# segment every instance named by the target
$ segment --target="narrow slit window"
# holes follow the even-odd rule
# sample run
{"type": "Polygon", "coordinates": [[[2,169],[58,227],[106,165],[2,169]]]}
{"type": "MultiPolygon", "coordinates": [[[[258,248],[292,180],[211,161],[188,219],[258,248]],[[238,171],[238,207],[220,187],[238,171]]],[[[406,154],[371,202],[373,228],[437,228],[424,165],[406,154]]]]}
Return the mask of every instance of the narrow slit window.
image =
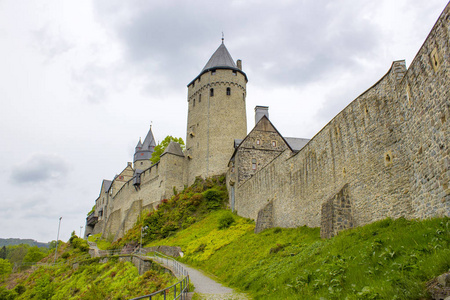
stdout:
{"type": "Polygon", "coordinates": [[[195,99],[193,99],[193,105],[195,108],[195,99]]]}
{"type": "Polygon", "coordinates": [[[256,142],[257,145],[260,145],[260,139],[257,139],[256,142]]]}
{"type": "Polygon", "coordinates": [[[201,94],[199,94],[199,101],[198,101],[200,104],[201,100],[201,94]]]}
{"type": "Polygon", "coordinates": [[[277,142],[276,141],[272,141],[272,146],[275,147],[277,146],[277,142]]]}
{"type": "Polygon", "coordinates": [[[254,157],[252,160],[252,170],[256,170],[257,165],[256,164],[256,160],[254,157]]]}
{"type": "Polygon", "coordinates": [[[210,90],[210,96],[213,97],[214,95],[214,90],[212,87],[210,90]]]}
{"type": "Polygon", "coordinates": [[[226,91],[226,95],[231,95],[231,88],[229,87],[227,87],[226,91]]]}

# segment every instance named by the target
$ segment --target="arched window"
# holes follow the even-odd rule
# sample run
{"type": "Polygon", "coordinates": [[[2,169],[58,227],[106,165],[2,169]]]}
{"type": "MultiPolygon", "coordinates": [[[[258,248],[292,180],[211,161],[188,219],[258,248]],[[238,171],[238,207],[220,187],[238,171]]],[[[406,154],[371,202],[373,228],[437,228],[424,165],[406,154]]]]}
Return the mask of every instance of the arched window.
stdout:
{"type": "Polygon", "coordinates": [[[213,97],[214,95],[214,90],[212,87],[210,90],[210,96],[213,97]]]}
{"type": "Polygon", "coordinates": [[[231,88],[229,87],[227,87],[226,91],[226,95],[231,95],[231,88]]]}

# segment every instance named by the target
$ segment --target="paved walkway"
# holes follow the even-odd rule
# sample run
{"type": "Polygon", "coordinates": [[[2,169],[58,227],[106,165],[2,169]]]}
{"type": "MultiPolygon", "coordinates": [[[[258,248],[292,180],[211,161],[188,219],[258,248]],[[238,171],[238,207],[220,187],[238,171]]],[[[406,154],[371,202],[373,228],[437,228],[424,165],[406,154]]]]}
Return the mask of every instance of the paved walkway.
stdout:
{"type": "MultiPolygon", "coordinates": [[[[236,293],[233,289],[226,287],[212,279],[199,270],[193,268],[181,263],[179,263],[189,274],[190,281],[194,286],[195,288],[194,292],[200,296],[200,299],[215,300],[246,300],[250,299],[246,294],[236,293]]],[[[173,266],[170,260],[168,265],[166,260],[161,261],[155,258],[157,257],[149,257],[165,267],[173,270],[173,266]]],[[[192,293],[190,295],[192,298],[192,293]]]]}

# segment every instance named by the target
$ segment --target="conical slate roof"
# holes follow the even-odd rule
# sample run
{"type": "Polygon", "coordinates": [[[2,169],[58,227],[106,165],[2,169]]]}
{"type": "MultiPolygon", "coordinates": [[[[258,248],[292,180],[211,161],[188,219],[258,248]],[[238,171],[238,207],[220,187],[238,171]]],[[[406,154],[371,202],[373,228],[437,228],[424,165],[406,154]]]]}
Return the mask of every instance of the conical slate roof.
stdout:
{"type": "Polygon", "coordinates": [[[237,67],[230,54],[224,44],[223,42],[214,53],[209,60],[203,69],[202,72],[212,69],[220,67],[223,68],[230,68],[234,69],[237,68],[237,67]]]}
{"type": "Polygon", "coordinates": [[[145,150],[153,150],[153,149],[156,145],[154,137],[152,131],[151,126],[150,129],[142,145],[142,149],[145,150]]]}
{"type": "Polygon", "coordinates": [[[140,138],[138,143],[135,148],[140,149],[141,149],[143,144],[142,145],[141,139],[142,138],[140,138]]]}
{"type": "Polygon", "coordinates": [[[247,82],[247,77],[245,73],[241,69],[237,68],[236,64],[227,49],[223,42],[213,54],[207,63],[198,76],[193,79],[187,86],[189,87],[193,82],[203,74],[211,70],[218,69],[229,69],[234,70],[244,75],[247,82]]]}

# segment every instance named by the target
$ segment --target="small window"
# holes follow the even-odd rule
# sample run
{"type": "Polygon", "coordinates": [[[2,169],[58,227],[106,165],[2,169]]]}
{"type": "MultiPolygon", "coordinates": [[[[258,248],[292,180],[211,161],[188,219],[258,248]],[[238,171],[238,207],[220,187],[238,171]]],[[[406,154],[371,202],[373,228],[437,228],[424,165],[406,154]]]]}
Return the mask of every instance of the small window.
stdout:
{"type": "Polygon", "coordinates": [[[257,139],[256,142],[257,145],[260,145],[260,139],[257,139]]]}
{"type": "Polygon", "coordinates": [[[140,165],[143,165],[143,162],[140,162],[140,165]]]}
{"type": "Polygon", "coordinates": [[[245,94],[243,92],[243,99],[245,102],[245,94]]]}
{"type": "Polygon", "coordinates": [[[256,160],[254,157],[252,160],[252,170],[256,170],[256,160]]]}
{"type": "Polygon", "coordinates": [[[193,105],[195,108],[195,99],[193,99],[193,105]]]}
{"type": "Polygon", "coordinates": [[[272,141],[272,146],[275,147],[277,146],[277,142],[276,141],[272,141]]]}
{"type": "Polygon", "coordinates": [[[195,80],[192,84],[192,87],[195,87],[195,80]]]}
{"type": "Polygon", "coordinates": [[[199,101],[198,101],[200,104],[201,100],[201,94],[199,94],[199,101]]]}
{"type": "Polygon", "coordinates": [[[201,77],[199,77],[198,80],[199,83],[201,81],[201,77]]]}
{"type": "Polygon", "coordinates": [[[229,87],[227,87],[226,91],[226,95],[231,95],[231,88],[229,87]]]}
{"type": "Polygon", "coordinates": [[[237,75],[237,71],[233,70],[232,73],[232,75],[236,76],[237,75]]]}
{"type": "Polygon", "coordinates": [[[215,75],[216,74],[216,70],[212,70],[211,73],[213,75],[215,75]]]}
{"type": "Polygon", "coordinates": [[[212,87],[210,90],[210,96],[213,97],[214,95],[214,90],[212,87]]]}
{"type": "Polygon", "coordinates": [[[235,167],[235,165],[233,161],[231,164],[231,173],[234,173],[235,167]]]}

